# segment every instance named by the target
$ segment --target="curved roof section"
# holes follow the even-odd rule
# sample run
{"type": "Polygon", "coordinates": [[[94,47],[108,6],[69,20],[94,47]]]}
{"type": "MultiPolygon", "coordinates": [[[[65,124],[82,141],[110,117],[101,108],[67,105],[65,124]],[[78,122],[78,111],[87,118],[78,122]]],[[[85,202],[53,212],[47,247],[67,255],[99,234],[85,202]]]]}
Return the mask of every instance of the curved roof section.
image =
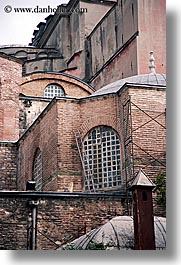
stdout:
{"type": "Polygon", "coordinates": [[[27,74],[23,77],[23,81],[22,84],[28,82],[33,81],[31,80],[39,79],[50,78],[50,79],[54,77],[55,79],[59,79],[71,82],[83,87],[90,88],[88,89],[92,92],[91,93],[95,91],[95,89],[89,84],[88,84],[81,79],[79,78],[66,73],[53,72],[47,71],[48,72],[41,71],[37,71],[39,72],[35,72],[27,74]]]}
{"type": "MultiPolygon", "coordinates": [[[[88,233],[75,240],[60,249],[71,249],[69,248],[78,249],[90,249],[91,245],[93,242],[98,244],[103,243],[105,247],[107,244],[107,249],[116,249],[120,250],[125,249],[134,249],[134,237],[133,216],[119,216],[115,217],[108,222],[102,226],[96,229],[92,230],[88,233]]],[[[160,217],[154,217],[155,239],[156,245],[156,249],[166,249],[166,218],[160,217]]]]}
{"type": "Polygon", "coordinates": [[[1,53],[0,51],[0,57],[4,58],[5,59],[13,61],[20,64],[23,64],[23,62],[19,59],[12,56],[8,55],[4,53],[1,53]]]}
{"type": "Polygon", "coordinates": [[[115,93],[119,91],[124,85],[129,84],[135,86],[157,86],[166,87],[166,74],[150,73],[148,74],[146,74],[133,76],[116,81],[105,86],[98,90],[90,96],[93,96],[102,95],[106,94],[115,93]]]}
{"type": "Polygon", "coordinates": [[[23,76],[22,81],[20,88],[20,93],[30,97],[44,97],[44,91],[47,86],[51,84],[55,84],[59,85],[64,89],[65,93],[65,98],[72,98],[76,99],[88,97],[90,95],[95,91],[94,88],[84,82],[80,79],[74,77],[70,75],[66,74],[50,72],[35,72],[37,73],[33,73],[23,76]]]}

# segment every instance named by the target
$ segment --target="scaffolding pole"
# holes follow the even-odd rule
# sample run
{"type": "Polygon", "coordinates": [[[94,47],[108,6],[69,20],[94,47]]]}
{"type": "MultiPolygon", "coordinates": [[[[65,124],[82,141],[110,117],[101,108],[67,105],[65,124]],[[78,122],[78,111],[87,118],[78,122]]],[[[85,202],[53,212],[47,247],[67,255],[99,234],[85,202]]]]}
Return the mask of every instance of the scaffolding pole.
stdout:
{"type": "Polygon", "coordinates": [[[123,127],[124,147],[124,164],[125,172],[126,184],[125,182],[126,190],[126,198],[127,208],[128,214],[130,214],[129,195],[129,189],[128,191],[130,181],[133,179],[134,175],[134,159],[133,146],[132,127],[131,105],[131,103],[130,96],[127,101],[123,104],[123,127]]]}
{"type": "Polygon", "coordinates": [[[85,179],[87,182],[89,192],[91,192],[92,190],[90,188],[90,178],[92,182],[93,191],[93,192],[97,192],[96,191],[94,183],[94,180],[90,170],[89,164],[89,160],[86,153],[83,154],[82,151],[83,146],[83,142],[81,134],[79,130],[75,131],[74,132],[74,133],[79,154],[83,170],[85,179]],[[86,161],[86,166],[85,164],[86,161]]]}

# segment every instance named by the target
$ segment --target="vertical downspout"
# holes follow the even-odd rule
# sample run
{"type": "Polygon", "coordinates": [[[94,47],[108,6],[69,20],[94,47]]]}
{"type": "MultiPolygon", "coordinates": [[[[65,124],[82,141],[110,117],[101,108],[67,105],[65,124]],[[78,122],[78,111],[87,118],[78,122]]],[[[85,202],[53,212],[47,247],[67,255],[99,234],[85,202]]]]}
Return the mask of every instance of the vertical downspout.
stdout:
{"type": "Polygon", "coordinates": [[[39,201],[37,201],[31,200],[33,201],[29,201],[29,205],[31,206],[32,210],[32,223],[31,236],[30,249],[32,250],[36,250],[37,242],[37,210],[39,203],[39,201]]]}

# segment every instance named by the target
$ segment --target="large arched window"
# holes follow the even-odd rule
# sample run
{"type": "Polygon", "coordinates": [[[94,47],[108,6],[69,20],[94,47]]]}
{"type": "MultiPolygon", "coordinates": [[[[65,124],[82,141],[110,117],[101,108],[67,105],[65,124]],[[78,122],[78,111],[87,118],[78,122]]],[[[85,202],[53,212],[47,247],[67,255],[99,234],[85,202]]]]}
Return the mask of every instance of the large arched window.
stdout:
{"type": "Polygon", "coordinates": [[[64,97],[65,95],[64,90],[60,85],[54,84],[49,84],[45,89],[44,93],[44,97],[51,98],[56,97],[54,96],[60,97],[64,97]]]}
{"type": "Polygon", "coordinates": [[[121,184],[120,150],[120,142],[118,134],[110,127],[106,126],[100,126],[91,130],[85,138],[84,140],[83,147],[84,171],[85,176],[84,185],[85,190],[102,190],[119,187],[121,184]]]}
{"type": "Polygon", "coordinates": [[[33,168],[33,178],[36,183],[35,188],[36,191],[41,191],[42,189],[42,158],[40,149],[37,149],[35,154],[33,168]]]}

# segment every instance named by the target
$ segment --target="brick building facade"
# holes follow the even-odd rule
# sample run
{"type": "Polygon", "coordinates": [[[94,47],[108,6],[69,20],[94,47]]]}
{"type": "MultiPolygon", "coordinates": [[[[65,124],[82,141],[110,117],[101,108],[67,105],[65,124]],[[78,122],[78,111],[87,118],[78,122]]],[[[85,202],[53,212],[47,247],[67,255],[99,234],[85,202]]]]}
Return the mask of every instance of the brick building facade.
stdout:
{"type": "Polygon", "coordinates": [[[63,4],[64,13],[58,12],[54,15],[48,16],[45,21],[38,24],[33,34],[32,41],[28,47],[20,46],[8,46],[0,47],[0,52],[13,56],[22,60],[23,64],[23,74],[38,72],[60,72],[70,74],[83,80],[97,89],[117,80],[135,75],[147,73],[147,56],[150,51],[154,51],[157,64],[157,71],[160,73],[166,73],[166,59],[165,55],[166,43],[166,14],[166,0],[154,0],[150,1],[138,0],[114,0],[109,1],[89,0],[70,0],[66,7],[63,4]],[[82,9],[81,13],[70,12],[71,9],[82,9]]]}
{"type": "MultiPolygon", "coordinates": [[[[29,63],[29,59],[13,57],[13,52],[10,48],[6,55],[0,53],[0,164],[1,168],[0,185],[1,249],[24,249],[31,248],[33,209],[36,209],[36,249],[53,249],[104,223],[109,219],[117,215],[131,214],[131,198],[128,189],[139,169],[142,168],[148,177],[155,182],[160,174],[165,176],[166,132],[165,128],[166,86],[165,66],[164,31],[164,18],[159,15],[158,22],[163,32],[158,39],[154,38],[144,50],[148,57],[145,61],[143,53],[136,53],[153,34],[143,27],[144,22],[142,10],[150,12],[149,21],[155,5],[164,13],[164,1],[149,1],[151,6],[142,7],[142,1],[136,1],[136,7],[130,0],[124,1],[105,1],[106,8],[102,10],[101,20],[94,29],[87,27],[88,38],[82,42],[90,47],[90,40],[103,25],[106,29],[107,21],[114,14],[121,8],[122,12],[116,19],[124,19],[123,24],[131,26],[127,21],[129,11],[137,22],[130,30],[125,29],[124,44],[116,37],[119,47],[114,51],[114,43],[106,41],[102,52],[107,52],[107,48],[112,49],[112,54],[107,56],[107,61],[101,72],[93,61],[98,59],[93,51],[97,49],[92,44],[91,53],[92,67],[96,67],[95,76],[89,83],[90,75],[83,66],[87,79],[75,72],[82,69],[61,71],[61,67],[56,71],[51,69],[24,73],[22,64],[29,63]],[[146,49],[155,48],[155,54],[158,64],[158,73],[148,73],[149,53],[146,49]],[[134,71],[126,74],[129,78],[122,79],[122,66],[126,70],[132,56],[135,58],[134,71]],[[35,191],[31,192],[27,191],[27,182],[35,180],[35,191]],[[137,35],[127,43],[128,40],[137,29],[138,23],[142,29],[139,38],[137,35]],[[161,45],[161,52],[156,53],[161,45]]],[[[51,49],[47,46],[54,39],[55,48],[57,39],[52,37],[51,26],[57,14],[37,41],[36,36],[32,43],[36,43],[34,49],[51,49]]],[[[73,56],[69,62],[80,59],[82,65],[85,61],[82,56],[86,51],[86,45],[79,54],[76,48],[73,53],[64,50],[68,57],[73,56]]],[[[157,204],[159,194],[153,193],[155,215],[165,215],[165,208],[157,204]]],[[[87,1],[70,1],[69,6],[74,2],[88,5],[87,1]]],[[[59,21],[65,22],[66,16],[59,21]]],[[[94,5],[103,5],[94,1],[94,5]]],[[[77,39],[80,32],[76,32],[77,39]]],[[[56,27],[53,33],[57,34],[56,27]]],[[[86,16],[87,22],[89,26],[89,20],[86,16]]],[[[111,40],[116,39],[110,35],[111,40]]]]}

